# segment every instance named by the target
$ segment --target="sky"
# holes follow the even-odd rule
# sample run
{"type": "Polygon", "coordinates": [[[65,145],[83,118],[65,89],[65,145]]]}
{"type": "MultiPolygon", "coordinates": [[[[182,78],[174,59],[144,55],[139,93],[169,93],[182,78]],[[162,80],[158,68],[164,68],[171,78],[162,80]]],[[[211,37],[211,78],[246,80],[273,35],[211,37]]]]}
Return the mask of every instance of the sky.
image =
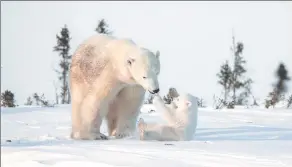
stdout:
{"type": "MultiPolygon", "coordinates": [[[[252,90],[256,98],[263,100],[272,89],[272,85],[276,80],[274,73],[280,62],[284,62],[292,77],[292,2],[242,2],[238,1],[224,2],[198,2],[194,1],[182,2],[178,1],[168,2],[125,2],[97,2],[79,2],[75,1],[65,2],[19,2],[1,1],[1,66],[1,92],[8,89],[15,93],[16,104],[22,105],[33,92],[44,93],[47,99],[55,100],[55,92],[54,83],[60,86],[57,75],[53,69],[58,67],[59,55],[52,50],[56,43],[56,35],[66,23],[72,36],[71,45],[71,54],[75,51],[76,47],[84,40],[95,33],[98,20],[104,18],[116,37],[130,38],[138,44],[150,49],[154,52],[159,49],[161,56],[161,72],[159,78],[161,93],[165,94],[169,87],[174,87],[181,91],[188,92],[204,99],[207,104],[213,104],[213,94],[220,96],[222,88],[218,85],[216,74],[225,60],[232,60],[230,49],[232,42],[232,32],[234,32],[236,40],[244,43],[243,55],[247,61],[246,67],[248,71],[246,75],[254,80],[252,90]]],[[[292,81],[288,85],[292,93],[292,81]]]]}

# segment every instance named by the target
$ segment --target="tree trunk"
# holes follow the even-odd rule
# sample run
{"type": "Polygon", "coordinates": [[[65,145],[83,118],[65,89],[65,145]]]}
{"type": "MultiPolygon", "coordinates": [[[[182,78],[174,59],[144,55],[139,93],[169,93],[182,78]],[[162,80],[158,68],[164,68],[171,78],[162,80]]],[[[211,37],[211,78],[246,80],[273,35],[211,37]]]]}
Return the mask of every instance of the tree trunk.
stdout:
{"type": "Polygon", "coordinates": [[[63,100],[62,98],[62,104],[65,104],[66,102],[66,96],[67,92],[66,87],[66,78],[65,80],[66,75],[64,74],[65,72],[64,70],[63,75],[63,98],[62,96],[63,100]]]}
{"type": "Polygon", "coordinates": [[[68,98],[68,102],[66,103],[70,104],[71,100],[71,96],[70,91],[68,86],[67,85],[68,98]]]}
{"type": "Polygon", "coordinates": [[[57,91],[58,93],[57,87],[55,83],[55,81],[52,83],[54,84],[55,92],[55,100],[57,105],[59,101],[58,97],[58,95],[57,91]]]}
{"type": "Polygon", "coordinates": [[[224,100],[226,103],[227,98],[227,94],[228,92],[226,87],[223,89],[225,89],[224,92],[224,100]]]}
{"type": "MultiPolygon", "coordinates": [[[[63,77],[62,75],[63,81],[63,86],[62,93],[63,93],[62,97],[63,95],[62,100],[62,104],[65,104],[66,103],[66,99],[67,95],[66,97],[67,92],[67,88],[66,77],[66,69],[63,69],[63,74],[62,72],[63,77]]],[[[64,61],[65,63],[65,58],[64,61]]]]}
{"type": "Polygon", "coordinates": [[[236,88],[234,86],[233,91],[233,100],[235,104],[236,101],[236,88]]]}

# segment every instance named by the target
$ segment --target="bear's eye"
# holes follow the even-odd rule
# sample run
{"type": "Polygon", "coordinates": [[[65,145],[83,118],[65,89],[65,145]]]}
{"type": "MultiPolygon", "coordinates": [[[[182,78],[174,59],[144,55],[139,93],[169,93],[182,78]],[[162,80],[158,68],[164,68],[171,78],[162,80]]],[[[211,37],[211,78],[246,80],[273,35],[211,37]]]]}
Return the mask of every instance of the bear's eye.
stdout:
{"type": "Polygon", "coordinates": [[[135,60],[133,58],[129,58],[127,61],[128,64],[131,65],[132,65],[132,64],[135,60]]]}
{"type": "Polygon", "coordinates": [[[144,76],[143,79],[144,79],[148,78],[144,76]]]}

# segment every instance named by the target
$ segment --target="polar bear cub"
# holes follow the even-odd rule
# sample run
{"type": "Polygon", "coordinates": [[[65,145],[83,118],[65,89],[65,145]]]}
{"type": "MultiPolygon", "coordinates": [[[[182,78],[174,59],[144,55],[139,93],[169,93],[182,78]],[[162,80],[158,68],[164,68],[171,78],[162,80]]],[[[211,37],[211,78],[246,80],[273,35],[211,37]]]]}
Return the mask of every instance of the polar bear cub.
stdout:
{"type": "Polygon", "coordinates": [[[168,141],[191,140],[196,130],[197,125],[198,109],[197,98],[187,92],[186,94],[182,94],[175,98],[170,105],[166,105],[160,96],[156,95],[153,100],[153,103],[157,110],[157,111],[162,112],[163,116],[167,123],[165,124],[146,123],[141,117],[139,121],[138,125],[140,136],[140,140],[151,140],[168,141]]]}

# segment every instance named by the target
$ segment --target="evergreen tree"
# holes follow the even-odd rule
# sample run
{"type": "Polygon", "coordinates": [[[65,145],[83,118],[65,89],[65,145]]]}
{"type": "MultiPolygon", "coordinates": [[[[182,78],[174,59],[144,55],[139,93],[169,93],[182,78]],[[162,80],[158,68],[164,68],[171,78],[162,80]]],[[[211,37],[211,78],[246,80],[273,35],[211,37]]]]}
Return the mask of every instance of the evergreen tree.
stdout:
{"type": "MultiPolygon", "coordinates": [[[[235,38],[234,36],[232,37],[233,43],[233,44],[231,48],[232,54],[234,59],[233,66],[231,81],[231,87],[233,92],[232,99],[233,97],[233,101],[236,105],[238,103],[236,94],[237,90],[238,90],[245,86],[245,83],[250,83],[241,79],[245,76],[242,76],[247,72],[244,66],[246,63],[242,55],[244,47],[243,43],[241,42],[235,42],[235,38]]],[[[247,79],[250,80],[251,82],[251,79],[247,79]]]]}
{"type": "Polygon", "coordinates": [[[276,85],[277,93],[278,95],[287,91],[287,86],[286,88],[285,82],[290,80],[290,77],[288,75],[288,71],[286,69],[285,65],[282,63],[281,62],[276,73],[278,80],[277,84],[276,85]]]}
{"type": "Polygon", "coordinates": [[[40,97],[40,95],[37,94],[39,93],[35,93],[34,92],[33,97],[35,101],[37,106],[39,106],[39,105],[48,107],[48,106],[52,107],[53,105],[50,104],[48,100],[47,101],[43,93],[40,97]]]}
{"type": "Polygon", "coordinates": [[[109,25],[107,23],[104,19],[102,19],[98,21],[98,24],[95,30],[97,33],[102,34],[108,34],[109,35],[113,33],[109,30],[109,25]]]}
{"type": "Polygon", "coordinates": [[[197,101],[198,107],[206,107],[204,106],[204,102],[203,98],[197,98],[197,101]]]}
{"type": "Polygon", "coordinates": [[[34,92],[33,97],[35,101],[37,106],[39,106],[40,98],[38,94],[36,92],[35,94],[34,92]]]}
{"type": "MultiPolygon", "coordinates": [[[[247,72],[244,66],[246,63],[242,55],[244,47],[243,43],[241,42],[235,42],[235,38],[233,35],[232,40],[232,46],[231,48],[233,60],[233,64],[229,66],[229,62],[227,60],[222,66],[221,64],[220,72],[216,74],[219,79],[218,83],[223,87],[224,91],[224,99],[219,99],[220,103],[220,107],[222,105],[221,104],[228,107],[229,108],[233,108],[235,104],[242,104],[247,101],[246,99],[252,94],[251,91],[251,84],[253,83],[252,79],[248,78],[243,75],[247,72]],[[228,102],[228,96],[231,90],[232,92],[232,102],[228,102]],[[242,89],[241,93],[237,97],[237,92],[242,89]]],[[[255,103],[255,98],[254,101],[255,103]]]]}
{"type": "Polygon", "coordinates": [[[230,91],[231,83],[232,72],[230,67],[228,63],[228,61],[227,61],[220,67],[220,71],[217,75],[217,76],[219,79],[218,83],[223,86],[224,92],[224,99],[222,100],[227,101],[227,98],[230,91]]]}
{"type": "Polygon", "coordinates": [[[13,93],[9,90],[5,90],[1,95],[1,106],[6,107],[15,107],[14,93],[13,93]]]}
{"type": "Polygon", "coordinates": [[[29,96],[27,99],[26,103],[24,104],[30,106],[33,104],[32,98],[29,96]]]}
{"type": "Polygon", "coordinates": [[[42,94],[42,95],[39,100],[40,100],[40,101],[43,107],[44,106],[49,106],[49,104],[48,99],[47,101],[44,95],[45,94],[42,94]]]}
{"type": "Polygon", "coordinates": [[[268,98],[267,100],[266,98],[266,108],[269,108],[270,105],[275,106],[275,104],[279,102],[284,95],[282,94],[284,93],[288,90],[287,89],[285,82],[290,80],[290,77],[288,75],[288,71],[286,69],[284,64],[282,63],[281,62],[276,72],[276,77],[279,79],[274,87],[273,91],[269,93],[268,98]]]}
{"type": "MultiPolygon", "coordinates": [[[[246,80],[243,84],[243,89],[244,89],[240,94],[238,98],[237,103],[238,105],[242,105],[247,104],[247,99],[251,94],[252,96],[251,88],[251,84],[254,82],[250,79],[246,80]]],[[[253,96],[254,103],[253,101],[254,106],[255,105],[257,104],[253,96]]]]}
{"type": "Polygon", "coordinates": [[[70,45],[69,43],[71,39],[69,30],[66,25],[61,29],[60,35],[57,34],[56,37],[57,41],[57,45],[53,48],[55,52],[58,52],[61,59],[59,65],[61,69],[61,71],[56,71],[59,75],[59,79],[62,83],[61,92],[61,103],[64,104],[69,104],[71,100],[70,98],[70,94],[68,85],[67,76],[69,72],[69,68],[71,59],[71,55],[69,53],[70,49],[70,45]]]}
{"type": "Polygon", "coordinates": [[[287,108],[291,108],[290,107],[292,104],[292,94],[288,97],[287,102],[287,108]]]}

